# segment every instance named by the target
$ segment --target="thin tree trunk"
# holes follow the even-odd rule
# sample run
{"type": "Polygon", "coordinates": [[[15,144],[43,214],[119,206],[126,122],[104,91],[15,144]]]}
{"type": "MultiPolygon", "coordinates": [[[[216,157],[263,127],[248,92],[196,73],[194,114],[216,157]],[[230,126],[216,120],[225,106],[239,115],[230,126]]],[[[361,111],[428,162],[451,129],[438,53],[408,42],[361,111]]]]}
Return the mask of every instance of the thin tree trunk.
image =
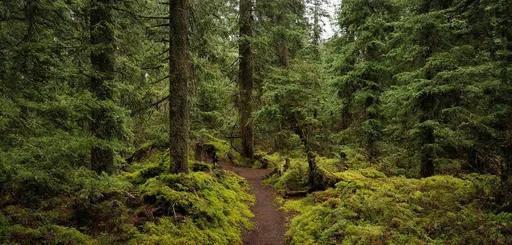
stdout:
{"type": "Polygon", "coordinates": [[[240,17],[239,21],[240,27],[240,35],[239,48],[240,62],[239,67],[240,71],[239,80],[240,106],[240,120],[242,143],[242,155],[247,158],[252,159],[254,158],[254,138],[252,116],[253,104],[252,100],[253,82],[253,57],[251,48],[252,26],[252,0],[240,0],[240,17]]]}
{"type": "Polygon", "coordinates": [[[321,28],[320,24],[321,4],[320,0],[316,0],[314,1],[313,20],[313,48],[314,48],[313,52],[317,61],[320,60],[320,38],[322,29],[321,28]]]}
{"type": "Polygon", "coordinates": [[[287,43],[286,38],[284,34],[282,34],[281,38],[280,36],[279,53],[279,58],[281,66],[286,67],[290,66],[289,65],[289,52],[287,43]]]}
{"type": "Polygon", "coordinates": [[[420,171],[421,177],[425,177],[424,178],[432,176],[435,174],[434,157],[434,151],[431,145],[435,143],[435,139],[434,130],[432,127],[428,127],[424,129],[422,131],[423,138],[424,136],[422,143],[423,146],[421,150],[421,157],[420,159],[421,163],[421,167],[420,171]]]}
{"type": "MultiPolygon", "coordinates": [[[[277,52],[279,57],[279,62],[282,67],[289,67],[290,59],[289,49],[288,46],[286,34],[283,30],[282,32],[278,34],[277,52]]],[[[287,1],[285,0],[280,0],[280,7],[281,9],[279,13],[276,17],[276,21],[277,25],[286,30],[288,27],[287,14],[287,1]]]]}
{"type": "Polygon", "coordinates": [[[188,88],[190,68],[188,53],[188,7],[189,9],[188,0],[170,0],[169,5],[170,42],[169,55],[170,56],[169,63],[169,96],[170,138],[171,171],[174,173],[188,173],[188,151],[189,129],[189,121],[190,105],[188,88]]]}
{"type": "MultiPolygon", "coordinates": [[[[95,72],[90,81],[89,89],[96,97],[100,102],[112,100],[113,96],[112,88],[109,87],[108,82],[114,80],[114,33],[111,28],[112,20],[112,0],[91,0],[90,21],[90,30],[91,62],[95,72]]],[[[91,131],[96,138],[103,141],[107,141],[113,138],[116,125],[114,120],[110,115],[110,110],[101,106],[92,110],[92,116],[91,131]]],[[[113,173],[114,169],[114,154],[112,148],[101,144],[97,144],[91,148],[91,169],[100,172],[104,171],[108,173],[113,173]]]]}

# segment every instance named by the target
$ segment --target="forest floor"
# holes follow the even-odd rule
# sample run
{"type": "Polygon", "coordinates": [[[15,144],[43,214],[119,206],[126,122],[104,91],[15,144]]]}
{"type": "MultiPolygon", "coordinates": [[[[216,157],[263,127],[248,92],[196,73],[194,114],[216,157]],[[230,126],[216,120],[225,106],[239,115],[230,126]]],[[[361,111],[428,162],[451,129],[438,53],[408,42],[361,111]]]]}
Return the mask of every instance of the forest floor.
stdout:
{"type": "Polygon", "coordinates": [[[252,210],[255,216],[253,230],[249,230],[244,234],[243,241],[245,245],[283,245],[285,240],[284,236],[287,229],[285,228],[286,221],[285,214],[279,207],[275,200],[278,195],[276,191],[273,187],[266,185],[262,183],[265,177],[270,171],[269,169],[263,169],[241,168],[233,166],[228,163],[221,164],[223,169],[229,170],[234,172],[247,180],[247,181],[252,188],[252,192],[256,198],[256,202],[252,210]]]}

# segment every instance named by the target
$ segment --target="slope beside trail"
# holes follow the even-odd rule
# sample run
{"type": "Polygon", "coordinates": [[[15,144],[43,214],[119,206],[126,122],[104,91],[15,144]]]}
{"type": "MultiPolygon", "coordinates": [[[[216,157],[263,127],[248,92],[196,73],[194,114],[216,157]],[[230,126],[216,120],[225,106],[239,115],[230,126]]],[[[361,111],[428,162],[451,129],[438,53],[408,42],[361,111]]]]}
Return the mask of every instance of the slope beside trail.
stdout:
{"type": "Polygon", "coordinates": [[[284,213],[280,210],[275,201],[277,194],[273,187],[263,184],[262,182],[270,170],[264,169],[241,168],[232,166],[228,163],[222,164],[222,168],[232,171],[246,179],[252,188],[252,192],[256,198],[256,202],[252,210],[255,216],[253,230],[248,231],[244,234],[243,241],[245,245],[283,245],[285,240],[284,237],[286,230],[285,225],[286,221],[284,213]]]}

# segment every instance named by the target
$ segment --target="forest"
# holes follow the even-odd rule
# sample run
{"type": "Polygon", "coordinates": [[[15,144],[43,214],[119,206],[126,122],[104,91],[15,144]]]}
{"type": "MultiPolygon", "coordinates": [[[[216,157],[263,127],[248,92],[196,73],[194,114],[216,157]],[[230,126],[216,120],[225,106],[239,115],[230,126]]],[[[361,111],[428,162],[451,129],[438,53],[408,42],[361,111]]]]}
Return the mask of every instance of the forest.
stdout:
{"type": "Polygon", "coordinates": [[[512,245],[512,0],[129,0],[1,0],[0,5],[0,244],[12,245],[139,244],[181,245],[292,244],[351,244],[372,245],[395,244],[512,245]]]}

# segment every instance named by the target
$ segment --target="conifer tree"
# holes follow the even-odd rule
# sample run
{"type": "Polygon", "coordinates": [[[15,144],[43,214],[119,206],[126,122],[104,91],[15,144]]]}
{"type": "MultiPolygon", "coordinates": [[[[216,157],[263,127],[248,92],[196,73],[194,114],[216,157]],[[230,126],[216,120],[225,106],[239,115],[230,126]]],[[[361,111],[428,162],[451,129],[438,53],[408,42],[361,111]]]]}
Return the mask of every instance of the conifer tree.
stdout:
{"type": "Polygon", "coordinates": [[[112,117],[112,112],[109,107],[112,102],[113,96],[112,84],[114,79],[114,35],[112,13],[113,1],[109,0],[91,0],[90,19],[90,33],[91,55],[91,61],[94,71],[90,82],[89,89],[95,96],[99,102],[99,106],[93,109],[92,114],[91,130],[93,134],[101,143],[94,146],[91,150],[91,168],[98,172],[104,171],[111,174],[114,170],[114,153],[112,148],[108,145],[108,141],[113,139],[116,125],[115,121],[112,117]]]}
{"type": "Polygon", "coordinates": [[[188,149],[190,122],[189,123],[190,106],[189,91],[190,71],[188,35],[189,27],[189,4],[188,0],[171,0],[169,3],[169,25],[170,29],[169,36],[169,101],[170,133],[170,154],[172,162],[172,173],[188,173],[188,149]]]}
{"type": "Polygon", "coordinates": [[[240,15],[239,19],[240,31],[239,49],[240,63],[239,65],[240,69],[239,81],[240,105],[240,122],[242,145],[242,153],[244,157],[251,159],[254,157],[254,139],[252,115],[253,101],[252,97],[253,87],[253,58],[251,45],[253,23],[252,10],[253,9],[252,0],[240,0],[240,15]]]}

